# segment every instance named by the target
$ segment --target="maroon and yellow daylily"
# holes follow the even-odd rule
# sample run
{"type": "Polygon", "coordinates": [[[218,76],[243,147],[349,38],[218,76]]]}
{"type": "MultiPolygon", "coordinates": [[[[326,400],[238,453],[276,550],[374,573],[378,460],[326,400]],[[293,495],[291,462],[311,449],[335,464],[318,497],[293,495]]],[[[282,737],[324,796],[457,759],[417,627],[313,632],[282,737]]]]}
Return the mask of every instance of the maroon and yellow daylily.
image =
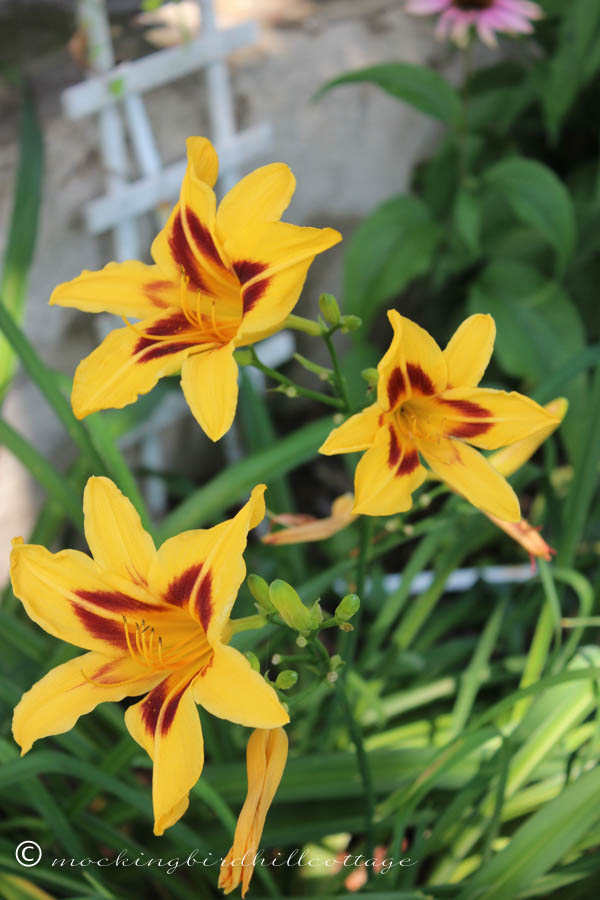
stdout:
{"type": "Polygon", "coordinates": [[[288,166],[276,162],[253,171],[229,191],[217,208],[213,187],[218,175],[218,159],[211,142],[198,136],[187,140],[188,163],[179,198],[166,225],[151,245],[154,266],[138,262],[110,263],[99,272],[86,271],[71,281],[57,286],[49,302],[90,312],[110,312],[125,318],[128,324],[110,333],[98,348],[78,365],[74,378],[71,404],[78,419],[104,408],[123,408],[151,389],[161,377],[181,371],[182,389],[193,414],[210,439],[217,440],[231,427],[237,404],[237,366],[232,353],[237,347],[249,345],[279,330],[300,296],[309,267],[315,256],[342,240],[338,232],[330,228],[301,227],[279,221],[294,192],[295,180],[288,166]],[[141,320],[130,324],[128,316],[141,320]]]}
{"type": "Polygon", "coordinates": [[[41,546],[15,541],[11,556],[12,587],[31,619],[51,634],[88,651],[50,671],[24,695],[14,711],[13,734],[24,755],[39,738],[68,731],[80,717],[100,703],[145,694],[145,698],[128,708],[124,718],[130,734],[153,758],[154,831],[158,836],[182,816],[188,805],[188,795],[203,769],[203,739],[196,703],[214,715],[248,727],[269,729],[288,723],[289,717],[273,690],[240,652],[227,644],[233,630],[228,617],[245,574],[243,555],[248,533],[264,516],[264,484],[255,488],[248,503],[233,518],[210,529],[185,532],[166,541],[157,551],[133,507],[109,479],[94,477],[88,481],[84,495],[85,534],[93,557],[72,549],[53,554],[41,546]]]}
{"type": "Polygon", "coordinates": [[[356,469],[354,513],[381,516],[406,511],[412,506],[412,494],[428,476],[421,457],[433,472],[478,508],[505,521],[516,522],[521,518],[518,499],[506,480],[477,449],[495,450],[556,426],[560,420],[530,399],[518,393],[477,387],[491,357],[495,336],[495,323],[490,315],[473,315],[463,322],[443,352],[426,330],[391,309],[387,315],[395,333],[390,347],[378,365],[377,401],[333,430],[319,451],[327,455],[366,450],[356,469]]]}

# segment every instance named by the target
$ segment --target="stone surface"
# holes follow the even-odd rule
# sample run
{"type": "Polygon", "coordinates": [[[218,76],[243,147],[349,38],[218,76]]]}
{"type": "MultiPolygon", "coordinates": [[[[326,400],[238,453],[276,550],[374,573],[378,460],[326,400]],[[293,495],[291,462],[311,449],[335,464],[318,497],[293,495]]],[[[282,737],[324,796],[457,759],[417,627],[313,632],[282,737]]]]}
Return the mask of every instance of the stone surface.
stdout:
{"type": "MultiPolygon", "coordinates": [[[[348,237],[354,225],[384,199],[405,189],[413,161],[424,152],[436,133],[433,124],[370,85],[356,85],[335,90],[316,103],[310,99],[324,81],[351,69],[393,59],[424,61],[433,50],[429,25],[403,14],[399,0],[329,0],[319,3],[297,0],[219,0],[220,15],[229,23],[259,14],[263,25],[260,46],[239,52],[232,61],[232,78],[240,127],[267,120],[274,125],[274,144],[270,152],[247,168],[275,159],[288,162],[297,177],[297,190],[287,217],[298,224],[332,225],[348,237]]],[[[44,197],[39,238],[31,275],[25,327],[41,356],[48,364],[71,374],[79,360],[96,344],[93,317],[46,305],[53,286],[87,268],[98,268],[110,259],[110,237],[92,238],[85,231],[80,214],[85,202],[103,192],[103,175],[94,120],[67,122],[60,111],[60,91],[83,77],[66,51],[72,4],[62,3],[64,42],[27,62],[26,69],[32,83],[44,131],[45,151],[44,197]]],[[[183,155],[185,138],[191,133],[207,133],[206,101],[202,75],[195,75],[147,95],[147,106],[165,162],[183,155]]],[[[63,471],[72,453],[68,438],[22,372],[16,378],[5,406],[5,416],[63,471]]],[[[5,548],[11,535],[29,532],[41,496],[19,464],[0,448],[0,478],[5,489],[0,500],[0,547],[5,548]]],[[[13,176],[17,163],[18,95],[4,82],[0,91],[7,112],[0,127],[0,225],[4,234],[9,220],[13,176]]],[[[110,6],[119,15],[115,41],[118,56],[147,52],[138,29],[124,15],[137,4],[124,1],[110,6]]],[[[343,244],[317,265],[307,286],[307,298],[321,290],[337,291],[343,244]]],[[[208,447],[197,428],[191,450],[197,460],[208,447]]],[[[0,577],[5,576],[5,550],[0,551],[0,577]]],[[[190,453],[189,429],[185,432],[188,461],[190,453]]]]}

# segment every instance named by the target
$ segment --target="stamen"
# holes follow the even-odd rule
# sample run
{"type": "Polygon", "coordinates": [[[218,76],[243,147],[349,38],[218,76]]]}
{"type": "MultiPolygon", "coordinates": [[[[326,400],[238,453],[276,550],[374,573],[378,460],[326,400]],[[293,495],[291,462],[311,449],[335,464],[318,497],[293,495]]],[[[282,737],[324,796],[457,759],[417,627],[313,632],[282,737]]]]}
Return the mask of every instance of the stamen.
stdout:
{"type": "Polygon", "coordinates": [[[126,640],[129,652],[132,658],[136,661],[136,655],[130,640],[128,625],[125,615],[122,615],[124,627],[126,640]]]}

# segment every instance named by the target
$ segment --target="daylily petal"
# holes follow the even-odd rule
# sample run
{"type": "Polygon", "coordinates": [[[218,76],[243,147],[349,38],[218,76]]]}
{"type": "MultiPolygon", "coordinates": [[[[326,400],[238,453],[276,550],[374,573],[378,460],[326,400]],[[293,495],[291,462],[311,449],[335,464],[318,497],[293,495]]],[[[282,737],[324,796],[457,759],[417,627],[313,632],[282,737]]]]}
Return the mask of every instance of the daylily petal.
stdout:
{"type": "Polygon", "coordinates": [[[285,731],[281,728],[267,730],[263,729],[256,729],[250,737],[247,747],[247,775],[248,787],[247,796],[237,821],[233,844],[221,866],[219,885],[227,895],[242,882],[242,898],[246,895],[254,870],[254,858],[259,848],[267,814],[281,780],[287,759],[288,741],[285,731]]]}
{"type": "Polygon", "coordinates": [[[186,145],[188,164],[188,170],[194,178],[206,183],[211,189],[215,185],[217,180],[219,167],[218,157],[215,149],[210,140],[204,137],[193,136],[187,138],[186,145]]]}
{"type": "Polygon", "coordinates": [[[240,180],[224,197],[219,206],[216,218],[217,235],[228,256],[232,259],[244,257],[245,240],[248,233],[267,222],[277,222],[289,204],[295,189],[295,178],[288,166],[282,163],[273,163],[257,169],[240,180]]]}
{"type": "Polygon", "coordinates": [[[275,545],[291,544],[325,540],[347,527],[353,522],[356,517],[353,513],[354,497],[349,493],[338,497],[332,505],[332,512],[330,516],[323,518],[317,518],[310,516],[296,516],[288,514],[276,515],[271,515],[271,521],[287,526],[282,529],[268,534],[262,537],[262,542],[275,545]]]}
{"type": "Polygon", "coordinates": [[[210,529],[187,531],[166,541],[159,549],[149,575],[150,591],[171,606],[184,610],[202,625],[211,643],[218,641],[246,572],[243,556],[247,541],[247,532],[261,521],[265,514],[264,495],[265,485],[259,485],[253,489],[250,499],[235,517],[210,529]]]}
{"type": "Polygon", "coordinates": [[[330,248],[341,240],[341,235],[332,228],[318,229],[277,222],[255,227],[244,234],[244,245],[226,243],[226,248],[231,255],[233,267],[242,286],[243,318],[236,340],[238,346],[258,340],[272,333],[280,327],[295,305],[301,293],[308,270],[316,255],[330,248]]]}
{"type": "Polygon", "coordinates": [[[525,519],[521,519],[517,522],[507,522],[496,517],[488,514],[488,518],[497,526],[523,547],[529,554],[531,558],[542,558],[547,561],[551,561],[552,557],[556,552],[543,538],[538,528],[534,527],[525,519]]]}
{"type": "Polygon", "coordinates": [[[479,383],[486,369],[493,352],[496,330],[494,319],[489,315],[477,314],[469,317],[461,324],[454,334],[443,352],[447,367],[448,387],[474,387],[479,383]]]}
{"type": "Polygon", "coordinates": [[[549,414],[555,417],[556,421],[544,428],[540,429],[533,434],[494,453],[487,458],[490,464],[504,476],[508,477],[524,465],[563,420],[568,410],[568,400],[564,398],[556,398],[544,407],[549,414]]]}
{"type": "Polygon", "coordinates": [[[218,349],[197,353],[184,360],[181,369],[181,382],[184,395],[192,413],[204,431],[213,441],[217,441],[229,430],[235,416],[238,394],[238,368],[233,355],[234,346],[231,342],[218,349]]]}
{"type": "Polygon", "coordinates": [[[430,397],[446,389],[447,379],[446,363],[442,352],[432,337],[422,328],[410,320],[402,316],[395,310],[388,310],[388,318],[394,330],[394,336],[390,347],[378,365],[378,369],[380,376],[378,384],[378,402],[381,408],[386,411],[395,409],[400,403],[412,397],[430,397]]]}
{"type": "MultiPolygon", "coordinates": [[[[13,542],[11,557],[11,578],[15,594],[22,602],[29,617],[49,633],[67,642],[86,649],[95,650],[109,657],[116,657],[130,653],[125,631],[124,616],[127,620],[130,640],[135,644],[135,623],[144,619],[146,623],[156,623],[162,634],[181,628],[171,608],[154,600],[147,592],[130,581],[103,570],[86,554],[73,550],[64,550],[54,555],[40,545],[27,545],[17,540],[13,542]]],[[[179,632],[172,638],[179,640],[179,632]]]]}
{"type": "Polygon", "coordinates": [[[412,505],[412,494],[426,479],[426,471],[420,462],[416,446],[400,436],[397,430],[390,422],[387,427],[381,428],[372,447],[366,451],[357,466],[355,474],[355,500],[353,513],[379,516],[390,515],[410,509],[412,505]]]}
{"type": "Polygon", "coordinates": [[[143,528],[138,514],[130,500],[124,496],[112,481],[104,477],[92,477],[88,480],[84,493],[83,505],[85,524],[85,536],[94,560],[100,567],[143,586],[147,583],[148,573],[156,552],[152,538],[143,528]]]}
{"type": "Polygon", "coordinates": [[[520,519],[520,510],[518,498],[509,484],[489,463],[478,451],[459,440],[443,439],[437,441],[418,441],[419,450],[432,470],[476,507],[505,521],[515,522],[520,519]]]}
{"type": "Polygon", "coordinates": [[[161,377],[178,371],[183,361],[192,350],[198,340],[197,331],[193,330],[180,310],[170,309],[160,316],[144,320],[134,326],[113,330],[95,350],[78,365],[75,373],[71,400],[75,415],[80,419],[97,410],[108,408],[119,409],[136,400],[139,395],[149,392],[161,377]]]}
{"type": "Polygon", "coordinates": [[[365,450],[373,444],[380,424],[381,408],[375,403],[351,417],[341,425],[333,430],[319,449],[320,454],[328,455],[352,452],[365,450]]]}
{"type": "Polygon", "coordinates": [[[194,675],[190,672],[178,672],[171,675],[163,680],[141,701],[129,707],[125,714],[125,723],[131,735],[149,754],[153,761],[152,795],[155,821],[153,834],[160,835],[182,816],[189,804],[188,793],[200,777],[204,761],[203,738],[200,722],[190,685],[194,675]]]}
{"type": "Polygon", "coordinates": [[[73,280],[57,285],[51,296],[49,304],[76,308],[89,313],[107,312],[119,315],[140,318],[156,315],[158,311],[178,305],[179,287],[179,272],[176,278],[170,277],[157,266],[147,265],[137,261],[128,261],[121,263],[111,262],[99,271],[85,270],[73,280]]]}
{"type": "Polygon", "coordinates": [[[98,704],[108,701],[119,701],[126,697],[144,693],[152,688],[165,675],[153,673],[137,664],[129,657],[111,658],[96,652],[88,652],[54,668],[24,694],[13,712],[13,734],[24,755],[29,750],[34,742],[40,738],[63,733],[71,729],[79,717],[93,710],[98,704]]]}
{"type": "Polygon", "coordinates": [[[258,728],[272,728],[286,724],[289,720],[289,716],[280,702],[275,691],[257,671],[253,670],[248,660],[235,648],[221,644],[215,644],[212,664],[196,677],[193,687],[195,701],[213,715],[244,726],[258,728]]]}
{"type": "Polygon", "coordinates": [[[546,435],[559,424],[560,420],[529,398],[516,392],[477,388],[458,388],[444,392],[437,400],[443,421],[442,433],[449,437],[461,438],[479,448],[492,450],[521,440],[542,430],[546,435]]]}

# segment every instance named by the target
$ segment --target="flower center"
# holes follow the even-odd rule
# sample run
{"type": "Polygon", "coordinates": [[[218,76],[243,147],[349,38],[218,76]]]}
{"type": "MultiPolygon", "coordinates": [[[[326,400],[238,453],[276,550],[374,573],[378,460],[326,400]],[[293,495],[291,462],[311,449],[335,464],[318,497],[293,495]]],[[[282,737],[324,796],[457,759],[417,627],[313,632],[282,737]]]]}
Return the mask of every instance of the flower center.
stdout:
{"type": "Polygon", "coordinates": [[[482,11],[491,8],[494,4],[496,0],[454,0],[453,5],[457,8],[464,11],[482,11]]]}
{"type": "Polygon", "coordinates": [[[128,649],[131,656],[135,662],[152,670],[166,670],[170,671],[193,664],[198,666],[198,670],[203,670],[209,663],[213,652],[203,629],[198,626],[192,626],[191,633],[182,640],[170,646],[165,646],[162,637],[156,633],[156,629],[143,621],[134,623],[134,631],[131,624],[123,615],[123,626],[128,649]]]}
{"type": "Polygon", "coordinates": [[[431,415],[431,406],[420,400],[410,400],[401,405],[394,413],[394,421],[401,435],[412,442],[422,440],[430,441],[439,438],[439,425],[433,419],[431,415]]]}

